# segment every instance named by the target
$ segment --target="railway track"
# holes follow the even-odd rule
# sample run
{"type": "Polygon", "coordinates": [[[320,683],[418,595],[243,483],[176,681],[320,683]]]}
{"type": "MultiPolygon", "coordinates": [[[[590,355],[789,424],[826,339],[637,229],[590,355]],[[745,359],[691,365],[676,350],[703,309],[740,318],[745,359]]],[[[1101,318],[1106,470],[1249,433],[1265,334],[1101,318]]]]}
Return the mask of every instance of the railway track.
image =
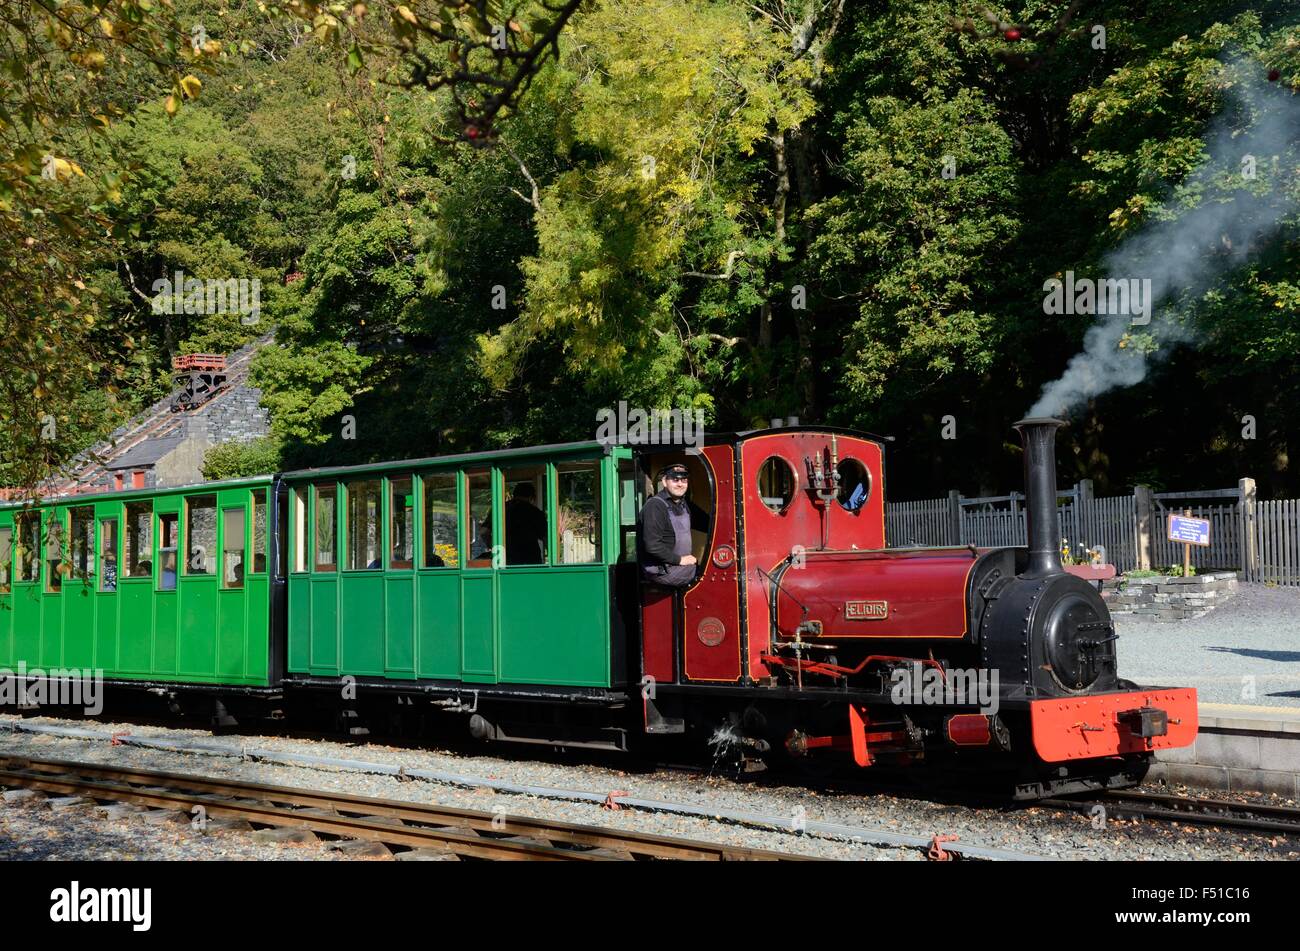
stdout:
{"type": "Polygon", "coordinates": [[[1139,818],[1204,825],[1270,834],[1282,833],[1300,839],[1300,808],[1241,802],[1204,797],[1188,796],[1130,790],[1109,792],[1098,798],[1077,800],[1045,799],[1032,804],[1087,812],[1099,805],[1105,809],[1108,818],[1139,818]]]}
{"type": "Polygon", "coordinates": [[[17,756],[0,756],[0,786],[27,789],[103,802],[124,803],[212,819],[242,820],[254,827],[303,829],[329,837],[377,842],[396,850],[428,850],[461,859],[567,861],[692,860],[721,861],[805,861],[807,856],[474,810],[159,771],[17,756]]]}
{"type": "MultiPolygon", "coordinates": [[[[230,757],[282,766],[351,771],[433,782],[464,788],[488,788],[500,793],[569,802],[601,803],[607,794],[590,790],[517,783],[485,776],[401,766],[393,764],[289,752],[246,746],[229,746],[186,737],[101,732],[78,725],[37,724],[0,718],[0,736],[6,731],[126,745],[173,754],[230,757]]],[[[632,796],[617,800],[623,807],[637,810],[687,816],[764,830],[789,830],[791,815],[746,809],[722,809],[666,800],[632,796]]],[[[818,838],[917,851],[933,858],[934,834],[908,834],[891,828],[852,825],[815,819],[808,820],[803,831],[818,838]]],[[[962,859],[1002,861],[1042,860],[1042,854],[959,843],[941,850],[962,859]]],[[[710,772],[697,765],[673,765],[657,762],[653,767],[703,777],[710,772]]],[[[847,792],[838,785],[821,787],[821,791],[847,792]]],[[[872,786],[869,793],[892,792],[888,788],[872,786]]],[[[916,788],[908,788],[909,795],[917,794],[916,788]]],[[[320,740],[337,738],[312,735],[320,740]]]]}

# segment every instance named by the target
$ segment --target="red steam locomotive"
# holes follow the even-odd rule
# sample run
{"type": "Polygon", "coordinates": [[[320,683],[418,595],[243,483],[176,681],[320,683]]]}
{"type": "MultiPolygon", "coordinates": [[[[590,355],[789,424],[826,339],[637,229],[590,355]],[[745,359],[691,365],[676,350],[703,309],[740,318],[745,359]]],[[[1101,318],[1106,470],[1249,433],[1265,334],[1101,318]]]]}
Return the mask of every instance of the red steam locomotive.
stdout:
{"type": "Polygon", "coordinates": [[[1092,585],[1064,570],[1060,559],[1055,464],[1056,419],[1025,419],[1016,424],[1024,446],[1028,548],[888,548],[885,539],[882,441],[866,434],[826,428],[797,427],[708,437],[699,449],[642,452],[641,469],[646,478],[669,462],[686,461],[693,500],[713,513],[712,532],[696,539],[701,572],[685,591],[641,585],[639,623],[645,733],[700,732],[752,759],[817,757],[835,750],[850,754],[859,766],[938,764],[986,773],[1007,766],[1018,799],[1128,785],[1141,781],[1156,751],[1192,744],[1198,727],[1195,689],[1138,686],[1118,677],[1114,628],[1106,606],[1092,585]]]}

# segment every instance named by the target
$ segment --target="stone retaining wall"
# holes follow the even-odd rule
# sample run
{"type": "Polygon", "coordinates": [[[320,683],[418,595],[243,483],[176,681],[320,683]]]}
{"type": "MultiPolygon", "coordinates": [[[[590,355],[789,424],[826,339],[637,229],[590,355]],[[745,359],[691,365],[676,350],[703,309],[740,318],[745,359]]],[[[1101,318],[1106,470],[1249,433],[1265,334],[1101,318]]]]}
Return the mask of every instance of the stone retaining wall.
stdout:
{"type": "Polygon", "coordinates": [[[1236,595],[1238,580],[1235,572],[1219,571],[1185,578],[1164,576],[1144,577],[1120,577],[1103,583],[1102,596],[1109,606],[1112,615],[1148,618],[1163,622],[1201,617],[1210,612],[1216,605],[1236,595]]]}

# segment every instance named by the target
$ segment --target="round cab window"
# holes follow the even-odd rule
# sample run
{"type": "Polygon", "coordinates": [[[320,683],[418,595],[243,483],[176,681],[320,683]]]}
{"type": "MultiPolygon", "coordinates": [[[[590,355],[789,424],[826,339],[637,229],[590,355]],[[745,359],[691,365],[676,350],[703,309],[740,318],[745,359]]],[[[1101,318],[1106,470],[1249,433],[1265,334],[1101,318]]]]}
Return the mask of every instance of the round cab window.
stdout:
{"type": "Polygon", "coordinates": [[[871,487],[869,471],[858,459],[846,458],[838,463],[837,470],[840,478],[837,499],[839,503],[845,510],[856,513],[864,507],[869,497],[871,487]]]}
{"type": "Polygon", "coordinates": [[[758,478],[758,489],[761,500],[768,509],[777,514],[783,513],[793,499],[796,487],[794,472],[790,464],[780,457],[773,456],[766,460],[759,469],[758,478]]]}

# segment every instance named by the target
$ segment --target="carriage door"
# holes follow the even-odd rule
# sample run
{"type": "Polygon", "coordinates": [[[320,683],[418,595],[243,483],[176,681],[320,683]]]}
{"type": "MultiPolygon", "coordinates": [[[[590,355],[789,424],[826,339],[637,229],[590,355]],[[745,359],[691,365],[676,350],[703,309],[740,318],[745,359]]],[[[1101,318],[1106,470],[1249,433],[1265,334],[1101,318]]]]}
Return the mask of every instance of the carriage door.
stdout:
{"type": "Polygon", "coordinates": [[[461,521],[464,533],[465,567],[461,574],[461,680],[475,683],[493,683],[497,682],[496,619],[496,564],[500,559],[501,518],[502,502],[499,478],[494,478],[494,470],[485,468],[463,472],[465,514],[461,521]]]}

